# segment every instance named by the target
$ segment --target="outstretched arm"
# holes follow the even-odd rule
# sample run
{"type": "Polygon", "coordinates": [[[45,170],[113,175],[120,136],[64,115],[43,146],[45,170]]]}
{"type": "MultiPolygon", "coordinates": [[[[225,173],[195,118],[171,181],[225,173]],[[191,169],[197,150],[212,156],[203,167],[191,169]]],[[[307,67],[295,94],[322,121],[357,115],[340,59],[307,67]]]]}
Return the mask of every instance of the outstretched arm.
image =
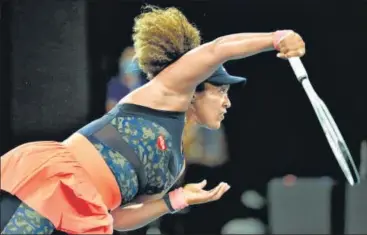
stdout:
{"type": "Polygon", "coordinates": [[[180,93],[190,93],[200,83],[207,79],[217,68],[221,64],[230,60],[245,58],[262,52],[275,50],[274,43],[280,42],[278,50],[281,52],[281,57],[286,58],[292,56],[302,56],[305,52],[305,45],[301,37],[292,31],[288,31],[283,35],[279,35],[283,32],[278,31],[274,33],[241,33],[228,35],[220,37],[210,42],[204,44],[190,51],[183,56],[175,63],[168,67],[166,71],[157,77],[168,88],[176,91],[180,93]]]}
{"type": "MultiPolygon", "coordinates": [[[[119,208],[111,212],[114,220],[114,229],[124,231],[134,230],[146,225],[171,211],[164,199],[154,199],[122,208],[119,208]]],[[[201,183],[195,184],[188,184],[184,187],[169,193],[170,207],[176,210],[178,205],[182,210],[182,205],[192,205],[206,203],[212,201],[218,200],[229,188],[228,184],[224,183],[220,183],[217,187],[209,191],[202,189],[206,186],[206,181],[202,181],[201,183]]]]}

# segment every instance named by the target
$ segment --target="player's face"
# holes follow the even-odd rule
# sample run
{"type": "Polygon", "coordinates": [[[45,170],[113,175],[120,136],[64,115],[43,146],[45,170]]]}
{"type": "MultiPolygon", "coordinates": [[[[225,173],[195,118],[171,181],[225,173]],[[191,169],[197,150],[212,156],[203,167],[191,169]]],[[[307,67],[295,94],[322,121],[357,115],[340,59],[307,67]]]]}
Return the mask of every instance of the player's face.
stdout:
{"type": "Polygon", "coordinates": [[[228,95],[229,85],[216,86],[206,83],[204,91],[200,92],[196,92],[195,95],[194,101],[191,108],[194,110],[194,115],[197,123],[205,126],[211,129],[216,129],[220,128],[221,122],[224,118],[227,110],[231,105],[228,95]]]}

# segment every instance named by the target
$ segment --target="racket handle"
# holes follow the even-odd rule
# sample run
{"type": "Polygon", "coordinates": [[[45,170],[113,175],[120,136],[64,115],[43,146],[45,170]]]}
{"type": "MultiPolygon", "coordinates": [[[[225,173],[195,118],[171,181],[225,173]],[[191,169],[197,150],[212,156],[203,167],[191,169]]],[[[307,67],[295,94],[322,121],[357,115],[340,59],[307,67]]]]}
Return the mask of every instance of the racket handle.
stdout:
{"type": "Polygon", "coordinates": [[[288,59],[293,70],[298,80],[298,81],[302,83],[303,80],[308,78],[308,75],[306,70],[300,58],[298,57],[293,57],[288,59]]]}
{"type": "Polygon", "coordinates": [[[288,59],[291,66],[299,82],[301,83],[305,90],[309,98],[313,100],[318,100],[320,99],[318,95],[313,88],[309,79],[307,72],[300,58],[298,57],[293,57],[288,59]]]}

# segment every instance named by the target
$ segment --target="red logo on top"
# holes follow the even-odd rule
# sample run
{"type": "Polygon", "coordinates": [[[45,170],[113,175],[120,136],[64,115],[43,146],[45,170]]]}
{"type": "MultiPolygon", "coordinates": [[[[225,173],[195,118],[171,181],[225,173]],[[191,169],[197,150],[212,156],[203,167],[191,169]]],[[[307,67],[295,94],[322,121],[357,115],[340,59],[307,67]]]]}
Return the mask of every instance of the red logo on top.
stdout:
{"type": "Polygon", "coordinates": [[[157,140],[157,147],[161,150],[166,150],[167,148],[164,137],[161,135],[160,135],[157,140]]]}

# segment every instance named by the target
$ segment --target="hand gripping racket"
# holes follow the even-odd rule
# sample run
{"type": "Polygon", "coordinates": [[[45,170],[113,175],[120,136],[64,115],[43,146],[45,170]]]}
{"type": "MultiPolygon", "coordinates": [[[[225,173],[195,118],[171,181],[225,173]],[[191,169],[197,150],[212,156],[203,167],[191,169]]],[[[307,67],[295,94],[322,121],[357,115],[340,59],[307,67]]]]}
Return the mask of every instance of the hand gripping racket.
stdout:
{"type": "Polygon", "coordinates": [[[321,98],[317,94],[313,88],[311,84],[306,70],[304,67],[302,62],[299,57],[294,57],[289,59],[290,64],[298,80],[302,85],[311,103],[320,123],[334,155],[337,161],[350,185],[354,185],[360,183],[360,178],[359,173],[355,165],[354,161],[344,140],[334,120],[327,107],[321,98]]]}

